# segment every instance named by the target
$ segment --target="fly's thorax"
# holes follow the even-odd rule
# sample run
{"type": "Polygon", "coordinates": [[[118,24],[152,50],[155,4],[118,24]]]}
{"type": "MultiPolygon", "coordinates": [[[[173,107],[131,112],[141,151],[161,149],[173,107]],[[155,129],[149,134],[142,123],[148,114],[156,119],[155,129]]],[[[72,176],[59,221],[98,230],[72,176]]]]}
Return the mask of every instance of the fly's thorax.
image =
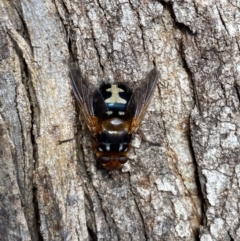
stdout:
{"type": "Polygon", "coordinates": [[[109,118],[103,121],[102,120],[101,126],[103,131],[107,131],[114,134],[118,132],[120,133],[124,132],[128,132],[129,128],[129,123],[126,121],[120,118],[116,117],[111,117],[113,118],[109,118]]]}
{"type": "Polygon", "coordinates": [[[128,150],[128,146],[131,140],[131,133],[130,135],[128,128],[129,130],[128,122],[116,117],[105,120],[102,124],[102,131],[98,134],[97,139],[99,144],[98,151],[101,152],[117,153],[122,152],[127,152],[128,150]]]}

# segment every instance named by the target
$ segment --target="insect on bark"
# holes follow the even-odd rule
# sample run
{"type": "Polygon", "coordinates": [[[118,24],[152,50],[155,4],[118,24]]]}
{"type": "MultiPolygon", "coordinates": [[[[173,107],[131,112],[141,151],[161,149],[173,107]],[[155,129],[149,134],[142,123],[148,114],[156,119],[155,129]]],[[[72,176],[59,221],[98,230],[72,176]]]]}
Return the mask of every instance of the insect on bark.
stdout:
{"type": "Polygon", "coordinates": [[[112,170],[121,168],[128,160],[128,154],[131,147],[131,142],[132,136],[138,129],[145,114],[154,92],[156,88],[158,77],[158,72],[156,68],[152,69],[136,88],[129,88],[127,84],[123,83],[116,83],[112,84],[108,83],[101,84],[98,88],[91,85],[83,78],[77,66],[73,64],[70,68],[71,81],[73,92],[79,104],[86,121],[88,127],[92,134],[93,140],[93,149],[97,160],[104,168],[112,170]]]}

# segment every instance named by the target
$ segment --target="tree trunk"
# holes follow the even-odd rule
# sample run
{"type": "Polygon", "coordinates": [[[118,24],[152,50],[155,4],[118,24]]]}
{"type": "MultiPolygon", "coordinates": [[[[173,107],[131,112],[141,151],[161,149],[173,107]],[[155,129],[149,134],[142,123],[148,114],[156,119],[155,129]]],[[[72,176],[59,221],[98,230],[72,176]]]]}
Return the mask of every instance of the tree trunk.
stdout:
{"type": "Polygon", "coordinates": [[[214,241],[240,240],[239,202],[240,174],[239,154],[240,150],[240,118],[239,113],[240,85],[239,30],[240,22],[238,1],[155,1],[118,1],[23,0],[0,0],[0,166],[0,230],[1,240],[124,240],[155,240],[160,241],[191,240],[214,241]],[[123,80],[134,86],[156,65],[160,73],[158,86],[141,126],[141,131],[149,142],[145,142],[139,133],[135,135],[129,161],[121,170],[111,171],[104,170],[96,162],[92,151],[91,136],[71,91],[68,66],[71,61],[77,61],[83,76],[96,86],[103,81],[123,80]],[[161,143],[155,147],[151,142],[161,143]]]}

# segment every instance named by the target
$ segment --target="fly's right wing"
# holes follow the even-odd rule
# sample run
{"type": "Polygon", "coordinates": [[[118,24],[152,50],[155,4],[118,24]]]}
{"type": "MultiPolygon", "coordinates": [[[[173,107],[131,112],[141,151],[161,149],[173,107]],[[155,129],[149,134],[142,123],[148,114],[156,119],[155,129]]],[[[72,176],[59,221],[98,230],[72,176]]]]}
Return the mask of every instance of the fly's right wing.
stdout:
{"type": "Polygon", "coordinates": [[[70,70],[71,84],[73,92],[79,104],[85,118],[87,125],[91,132],[96,133],[97,133],[98,129],[98,115],[99,115],[108,111],[107,107],[101,94],[99,90],[90,85],[82,76],[80,71],[77,65],[73,63],[70,67],[70,70]]]}

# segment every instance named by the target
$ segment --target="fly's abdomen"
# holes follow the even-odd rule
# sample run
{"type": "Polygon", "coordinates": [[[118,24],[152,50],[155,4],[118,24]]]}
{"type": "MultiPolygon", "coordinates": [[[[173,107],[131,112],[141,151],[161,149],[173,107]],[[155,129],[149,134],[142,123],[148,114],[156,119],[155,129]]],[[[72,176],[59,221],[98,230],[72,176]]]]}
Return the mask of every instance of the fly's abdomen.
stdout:
{"type": "Polygon", "coordinates": [[[116,117],[127,120],[129,117],[126,112],[127,112],[127,107],[132,95],[132,91],[125,86],[120,84],[112,84],[114,85],[108,84],[103,84],[100,88],[99,90],[101,94],[101,99],[102,97],[104,101],[104,105],[107,110],[102,110],[102,109],[99,103],[101,103],[99,100],[99,96],[97,96],[98,92],[96,92],[95,101],[93,106],[95,115],[99,117],[101,119],[106,119],[116,117]]]}

